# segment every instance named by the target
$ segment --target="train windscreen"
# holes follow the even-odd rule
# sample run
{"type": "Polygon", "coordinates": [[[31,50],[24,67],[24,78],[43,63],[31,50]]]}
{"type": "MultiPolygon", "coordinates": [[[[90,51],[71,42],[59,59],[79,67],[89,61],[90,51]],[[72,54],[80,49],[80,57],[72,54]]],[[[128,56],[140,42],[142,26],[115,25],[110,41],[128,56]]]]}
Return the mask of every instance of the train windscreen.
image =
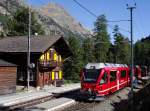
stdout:
{"type": "Polygon", "coordinates": [[[84,82],[96,82],[99,76],[101,70],[99,69],[84,69],[83,78],[84,82]]]}

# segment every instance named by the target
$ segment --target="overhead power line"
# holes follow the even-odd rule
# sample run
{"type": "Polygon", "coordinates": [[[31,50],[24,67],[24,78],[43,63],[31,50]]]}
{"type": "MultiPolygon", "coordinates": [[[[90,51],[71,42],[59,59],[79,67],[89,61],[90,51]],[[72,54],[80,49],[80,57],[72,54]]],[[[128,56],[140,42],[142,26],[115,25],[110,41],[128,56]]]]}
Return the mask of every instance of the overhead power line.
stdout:
{"type": "Polygon", "coordinates": [[[78,2],[79,1],[73,0],[76,4],[77,4],[82,8],[88,12],[88,13],[97,18],[97,15],[95,14],[91,11],[78,2]]]}
{"type": "Polygon", "coordinates": [[[140,32],[142,35],[143,33],[142,27],[144,27],[142,14],[140,10],[140,8],[138,4],[138,0],[137,2],[134,0],[135,3],[137,8],[136,7],[137,11],[136,10],[138,18],[137,19],[139,23],[139,28],[137,25],[138,34],[140,32]],[[140,30],[139,31],[139,29],[140,29],[140,30]]]}
{"type": "MultiPolygon", "coordinates": [[[[96,18],[98,18],[98,16],[91,11],[80,3],[76,0],[73,0],[73,1],[86,11],[90,14],[96,18]]],[[[107,20],[107,22],[122,22],[129,21],[131,20],[107,20]]]]}
{"type": "MultiPolygon", "coordinates": [[[[98,18],[98,16],[91,11],[80,3],[76,0],[72,0],[83,9],[93,16],[93,17],[98,18]]],[[[107,22],[126,22],[131,20],[107,20],[107,22]]],[[[130,33],[131,32],[125,29],[121,28],[120,28],[120,30],[130,33]]],[[[109,24],[107,24],[112,30],[113,28],[113,26],[109,24]]]]}
{"type": "MultiPolygon", "coordinates": [[[[125,32],[130,33],[130,31],[123,28],[119,27],[119,29],[125,32]]],[[[113,26],[109,24],[106,24],[112,29],[114,29],[114,26],[113,26]]]]}
{"type": "Polygon", "coordinates": [[[109,22],[127,22],[131,20],[116,20],[114,21],[106,21],[109,22]]]}

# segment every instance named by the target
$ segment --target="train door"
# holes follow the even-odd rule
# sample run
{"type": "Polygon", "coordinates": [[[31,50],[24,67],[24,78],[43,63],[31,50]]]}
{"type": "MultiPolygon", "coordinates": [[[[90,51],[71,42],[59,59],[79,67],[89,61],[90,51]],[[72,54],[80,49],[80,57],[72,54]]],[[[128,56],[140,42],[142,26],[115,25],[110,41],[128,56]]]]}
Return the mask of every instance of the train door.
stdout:
{"type": "Polygon", "coordinates": [[[108,72],[106,71],[102,71],[102,75],[99,82],[98,89],[101,95],[107,95],[109,93],[108,88],[108,72]]]}
{"type": "Polygon", "coordinates": [[[116,91],[117,89],[117,85],[118,87],[117,82],[117,70],[110,70],[109,76],[110,74],[110,79],[109,88],[111,93],[116,91]]]}
{"type": "Polygon", "coordinates": [[[128,83],[127,78],[128,80],[127,76],[127,72],[124,68],[123,70],[120,70],[120,76],[119,80],[120,78],[119,82],[120,88],[122,88],[127,85],[127,81],[128,83]]]}
{"type": "Polygon", "coordinates": [[[116,74],[117,78],[117,90],[121,89],[120,88],[120,73],[118,69],[117,70],[117,76],[116,74]]]}

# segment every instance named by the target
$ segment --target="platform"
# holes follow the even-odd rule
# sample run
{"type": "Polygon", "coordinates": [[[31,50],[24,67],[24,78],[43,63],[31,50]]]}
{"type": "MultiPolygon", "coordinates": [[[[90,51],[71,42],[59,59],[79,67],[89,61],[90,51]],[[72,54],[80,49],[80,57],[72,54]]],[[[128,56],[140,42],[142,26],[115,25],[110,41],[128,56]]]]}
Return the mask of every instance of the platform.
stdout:
{"type": "Polygon", "coordinates": [[[61,87],[53,87],[55,86],[47,87],[45,90],[48,92],[54,94],[65,93],[66,92],[75,90],[80,89],[80,83],[75,83],[77,84],[68,84],[64,85],[61,87]]]}
{"type": "MultiPolygon", "coordinates": [[[[56,99],[46,102],[36,105],[33,106],[29,108],[25,109],[22,110],[24,111],[59,111],[67,109],[67,106],[71,105],[76,103],[77,102],[73,99],[65,97],[60,98],[56,99]]],[[[111,103],[119,102],[123,100],[129,99],[129,93],[131,89],[129,88],[131,87],[127,87],[113,94],[113,96],[109,97],[109,99],[104,100],[106,101],[101,101],[99,105],[94,107],[96,108],[94,109],[99,109],[94,111],[99,111],[100,108],[103,111],[113,111],[114,107],[112,103],[111,105],[111,103]]],[[[134,92],[137,92],[141,89],[134,89],[134,92]]],[[[90,110],[88,111],[92,111],[93,109],[94,108],[89,108],[90,110]]]]}
{"type": "Polygon", "coordinates": [[[51,111],[58,110],[58,109],[68,105],[70,105],[76,102],[75,101],[75,100],[67,98],[63,98],[65,97],[57,99],[56,99],[46,102],[33,106],[27,109],[24,109],[24,111],[51,111]]]}
{"type": "Polygon", "coordinates": [[[74,84],[71,84],[65,85],[61,87],[48,87],[45,89],[39,91],[35,91],[35,90],[31,92],[24,92],[11,94],[3,95],[0,96],[0,107],[6,107],[14,105],[20,103],[25,102],[36,99],[44,97],[53,95],[53,93],[62,93],[71,91],[76,90],[80,88],[80,84],[78,83],[74,84]]]}

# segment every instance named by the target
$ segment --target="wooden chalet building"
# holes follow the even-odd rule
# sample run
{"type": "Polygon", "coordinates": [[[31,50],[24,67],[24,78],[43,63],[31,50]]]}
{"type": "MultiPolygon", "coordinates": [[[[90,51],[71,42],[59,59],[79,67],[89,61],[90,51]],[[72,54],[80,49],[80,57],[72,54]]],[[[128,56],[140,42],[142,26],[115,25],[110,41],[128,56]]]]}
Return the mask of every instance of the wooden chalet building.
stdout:
{"type": "MultiPolygon", "coordinates": [[[[72,53],[70,49],[70,48],[67,43],[64,39],[63,37],[53,36],[54,37],[48,36],[34,36],[32,37],[31,38],[31,63],[33,63],[35,64],[35,68],[31,69],[30,72],[30,85],[32,85],[36,87],[38,86],[43,87],[44,85],[48,85],[56,83],[56,81],[61,81],[63,77],[62,67],[63,61],[63,60],[73,54],[72,53]]],[[[17,66],[17,84],[27,85],[27,51],[28,37],[26,36],[21,36],[17,37],[8,37],[1,39],[0,40],[0,59],[1,59],[10,63],[18,65],[17,66]]]]}

